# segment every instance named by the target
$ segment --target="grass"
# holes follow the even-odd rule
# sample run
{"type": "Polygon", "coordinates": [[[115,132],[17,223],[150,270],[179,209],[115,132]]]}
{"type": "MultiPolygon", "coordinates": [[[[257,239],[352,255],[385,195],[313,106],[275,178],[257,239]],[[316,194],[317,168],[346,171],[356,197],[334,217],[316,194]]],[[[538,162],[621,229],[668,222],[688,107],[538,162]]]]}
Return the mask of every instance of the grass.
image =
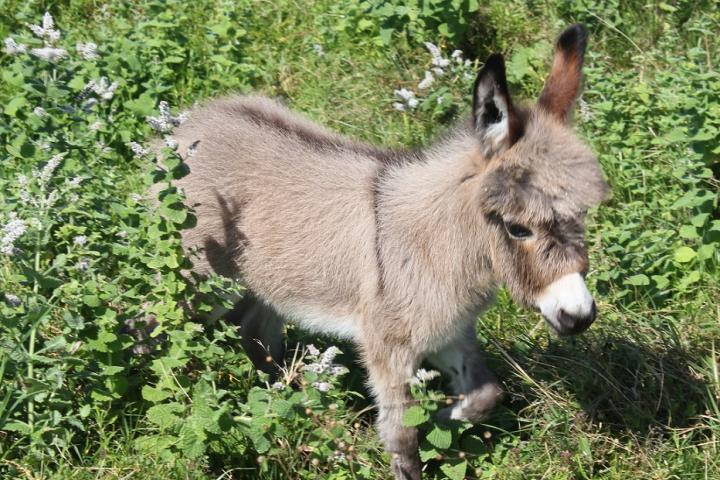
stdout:
{"type": "MultiPolygon", "coordinates": [[[[0,303],[3,413],[0,417],[0,472],[13,478],[387,478],[388,462],[373,431],[371,406],[356,367],[328,396],[317,396],[305,388],[275,392],[263,386],[232,338],[232,329],[210,328],[196,336],[181,320],[179,267],[163,266],[160,282],[145,266],[152,256],[174,256],[173,227],[158,222],[152,209],[124,198],[145,191],[151,160],[132,157],[125,142],[151,139],[144,118],[161,98],[179,107],[230,91],[256,91],[283,98],[294,108],[337,131],[377,144],[418,146],[441,134],[470,105],[469,81],[460,75],[437,82],[449,103],[441,109],[426,99],[415,112],[397,112],[392,106],[394,89],[415,88],[431,60],[422,42],[439,43],[447,53],[458,47],[473,61],[499,48],[506,54],[513,91],[528,97],[538,94],[547,71],[550,42],[565,24],[584,21],[591,31],[582,108],[575,117],[578,130],[598,154],[614,197],[589,216],[590,280],[602,316],[586,335],[560,340],[548,332],[537,314],[519,309],[501,292],[497,305],[478,321],[478,337],[487,352],[489,363],[508,388],[508,400],[485,424],[460,433],[483,444],[467,457],[469,478],[711,479],[720,477],[720,306],[718,178],[720,146],[720,15],[716,2],[586,1],[488,1],[466,14],[468,26],[456,35],[439,36],[437,30],[456,10],[421,12],[417,18],[392,10],[368,10],[381,2],[280,1],[108,2],[76,1],[27,3],[5,0],[0,7],[0,36],[17,35],[49,9],[68,43],[94,40],[106,62],[72,71],[85,80],[106,74],[122,83],[114,100],[95,115],[102,120],[113,114],[116,124],[101,137],[115,153],[70,153],[61,174],[81,173],[89,178],[78,197],[85,212],[65,208],[38,239],[40,265],[55,268],[59,283],[28,274],[21,258],[33,254],[30,241],[19,256],[0,258],[0,292],[22,294],[22,311],[0,303]],[[159,347],[156,359],[133,355],[119,325],[145,308],[146,303],[166,329],[168,347],[159,347]],[[87,233],[92,244],[81,254],[93,259],[90,273],[57,273],[73,260],[72,237],[87,233]],[[123,250],[110,239],[120,224],[131,234],[123,250]],[[341,441],[354,448],[341,450],[353,461],[332,462],[341,441]],[[34,316],[38,305],[52,305],[47,319],[34,316]],[[293,416],[277,409],[284,402],[304,413],[293,416]],[[61,333],[67,344],[54,350],[50,342],[61,333]],[[118,338],[97,346],[105,330],[118,338]],[[51,361],[26,354],[30,345],[51,361]],[[150,107],[127,103],[138,101],[148,94],[150,107]],[[34,416],[33,429],[17,426],[34,416]],[[182,414],[162,407],[172,400],[182,414]],[[168,235],[152,238],[153,225],[168,235]],[[382,31],[390,29],[391,42],[383,41],[382,31]]],[[[24,83],[5,73],[0,88],[2,145],[13,146],[21,133],[31,140],[50,138],[54,145],[78,145],[88,128],[72,129],[66,116],[49,129],[36,129],[31,113],[34,104],[29,62],[25,64],[24,83]],[[7,104],[20,95],[30,100],[15,113],[8,113],[7,104]],[[63,131],[63,140],[52,139],[53,131],[63,131]]],[[[12,210],[31,215],[19,202],[16,174],[48,161],[39,148],[26,155],[4,147],[0,152],[0,225],[12,210]]],[[[458,450],[450,449],[427,464],[429,478],[448,478],[443,466],[458,460],[458,450]]],[[[21,72],[20,61],[4,54],[0,60],[5,72],[21,72]]],[[[330,343],[292,330],[291,341],[330,343]]],[[[340,363],[357,366],[349,345],[340,363]]]]}

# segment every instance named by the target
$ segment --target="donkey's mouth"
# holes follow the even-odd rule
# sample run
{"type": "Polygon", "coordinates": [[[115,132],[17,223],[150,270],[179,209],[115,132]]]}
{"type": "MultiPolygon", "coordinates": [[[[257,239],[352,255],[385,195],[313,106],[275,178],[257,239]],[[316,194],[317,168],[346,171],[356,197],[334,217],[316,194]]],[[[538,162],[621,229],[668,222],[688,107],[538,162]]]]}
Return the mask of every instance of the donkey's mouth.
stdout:
{"type": "Polygon", "coordinates": [[[576,335],[586,331],[595,320],[597,311],[595,302],[593,300],[589,314],[582,316],[578,316],[570,315],[561,308],[558,312],[556,318],[552,320],[547,317],[545,317],[548,322],[557,333],[562,336],[576,335]]]}
{"type": "Polygon", "coordinates": [[[585,285],[584,280],[579,273],[573,273],[562,277],[549,285],[536,299],[536,306],[541,312],[546,320],[559,335],[572,335],[584,332],[594,321],[596,317],[596,305],[585,285]]]}

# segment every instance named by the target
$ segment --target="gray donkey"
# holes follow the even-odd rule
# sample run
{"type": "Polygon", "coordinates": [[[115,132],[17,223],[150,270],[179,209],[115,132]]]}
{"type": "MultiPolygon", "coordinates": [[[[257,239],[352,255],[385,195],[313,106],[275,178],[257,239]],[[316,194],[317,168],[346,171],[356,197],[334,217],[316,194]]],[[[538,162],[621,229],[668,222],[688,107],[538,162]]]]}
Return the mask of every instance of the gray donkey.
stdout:
{"type": "Polygon", "coordinates": [[[306,329],[353,341],[369,373],[368,383],[378,405],[378,432],[392,458],[392,470],[396,479],[421,479],[416,429],[402,426],[403,413],[411,401],[407,382],[425,359],[448,375],[459,401],[442,412],[445,417],[475,421],[485,417],[502,396],[501,386],[484,364],[473,327],[478,313],[488,308],[499,285],[504,284],[518,304],[539,309],[555,332],[563,335],[583,332],[596,318],[595,304],[583,281],[588,265],[583,223],[587,210],[604,199],[609,191],[595,156],[575,135],[567,123],[580,88],[587,31],[582,25],[572,25],[558,37],[550,76],[535,106],[515,106],[508,92],[503,56],[490,55],[475,82],[471,117],[438,142],[420,151],[386,150],[337,135],[265,97],[237,96],[215,100],[190,112],[190,119],[175,132],[181,153],[192,145],[196,152],[186,160],[192,173],[178,182],[197,214],[197,227],[183,233],[184,246],[200,250],[193,269],[201,275],[213,272],[240,280],[253,294],[241,301],[244,344],[258,365],[264,364],[267,355],[282,359],[283,324],[286,319],[306,329]]]}

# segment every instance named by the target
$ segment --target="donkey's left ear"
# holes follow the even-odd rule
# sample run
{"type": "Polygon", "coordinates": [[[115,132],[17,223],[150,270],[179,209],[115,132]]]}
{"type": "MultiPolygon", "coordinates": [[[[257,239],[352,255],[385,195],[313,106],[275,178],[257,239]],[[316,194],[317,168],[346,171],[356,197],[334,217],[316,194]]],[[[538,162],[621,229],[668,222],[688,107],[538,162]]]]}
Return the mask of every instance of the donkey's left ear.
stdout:
{"type": "Polygon", "coordinates": [[[478,74],[474,87],[473,110],[473,124],[481,142],[485,155],[490,156],[514,144],[522,135],[522,126],[509,95],[506,77],[504,60],[501,54],[492,54],[478,74]]]}
{"type": "Polygon", "coordinates": [[[538,101],[540,107],[558,119],[564,122],[568,120],[575,102],[579,94],[582,82],[582,69],[588,34],[586,27],[581,24],[574,24],[563,31],[557,40],[553,62],[550,74],[538,101]]]}

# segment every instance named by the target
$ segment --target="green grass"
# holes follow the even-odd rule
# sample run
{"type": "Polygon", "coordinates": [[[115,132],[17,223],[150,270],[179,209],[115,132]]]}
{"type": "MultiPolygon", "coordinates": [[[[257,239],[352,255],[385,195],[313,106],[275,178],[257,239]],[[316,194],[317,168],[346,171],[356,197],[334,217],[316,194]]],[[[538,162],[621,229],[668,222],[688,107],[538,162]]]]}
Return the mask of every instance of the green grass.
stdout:
{"type": "MultiPolygon", "coordinates": [[[[431,142],[469,108],[471,81],[459,71],[436,82],[413,112],[394,110],[394,89],[416,89],[431,61],[423,41],[439,44],[447,56],[456,47],[478,63],[498,48],[506,55],[513,92],[529,98],[538,93],[547,70],[552,39],[566,24],[582,20],[591,30],[582,107],[575,117],[578,130],[599,156],[614,196],[588,218],[589,280],[598,302],[600,320],[583,336],[561,340],[549,333],[537,314],[517,308],[503,292],[496,306],[478,321],[478,337],[488,353],[488,361],[507,387],[508,400],[484,426],[453,428],[453,444],[427,463],[428,478],[458,478],[446,467],[464,463],[470,478],[712,479],[720,477],[720,216],[718,193],[720,185],[720,10],[716,2],[585,1],[523,1],[435,2],[424,11],[398,9],[399,1],[224,1],[42,2],[0,1],[0,36],[30,42],[27,24],[38,24],[46,8],[53,14],[72,58],[54,66],[28,56],[0,55],[0,226],[9,222],[10,212],[40,221],[19,239],[16,256],[0,255],[0,292],[20,296],[20,307],[0,298],[0,473],[10,478],[387,478],[389,464],[372,427],[373,413],[357,367],[324,396],[309,386],[318,378],[300,374],[307,383],[277,391],[265,387],[241,350],[230,325],[194,326],[181,306],[193,296],[183,275],[176,230],[189,225],[184,212],[169,199],[159,211],[130,196],[146,191],[153,165],[150,157],[134,157],[127,142],[148,142],[153,134],[144,120],[162,99],[179,108],[228,91],[255,91],[278,97],[330,128],[376,144],[414,146],[431,142]],[[68,153],[46,187],[29,187],[35,200],[56,189],[61,199],[48,208],[23,201],[17,174],[29,175],[59,151],[68,153]],[[75,104],[84,83],[104,75],[120,83],[114,97],[88,113],[63,111],[58,106],[75,104]],[[152,356],[132,354],[133,341],[120,326],[129,319],[156,319],[164,330],[152,356]],[[79,61],[73,47],[79,41],[96,41],[101,60],[79,61]],[[43,120],[31,113],[37,105],[50,112],[43,120]],[[65,183],[76,175],[84,178],[81,189],[65,183]],[[89,237],[85,246],[73,243],[79,234],[89,237]],[[88,127],[97,120],[105,123],[98,131],[88,127]],[[334,462],[337,451],[347,460],[334,462]]],[[[329,345],[333,342],[290,331],[291,341],[329,345]]],[[[339,363],[358,366],[349,344],[339,363]]],[[[431,404],[431,392],[417,393],[431,404]]]]}

